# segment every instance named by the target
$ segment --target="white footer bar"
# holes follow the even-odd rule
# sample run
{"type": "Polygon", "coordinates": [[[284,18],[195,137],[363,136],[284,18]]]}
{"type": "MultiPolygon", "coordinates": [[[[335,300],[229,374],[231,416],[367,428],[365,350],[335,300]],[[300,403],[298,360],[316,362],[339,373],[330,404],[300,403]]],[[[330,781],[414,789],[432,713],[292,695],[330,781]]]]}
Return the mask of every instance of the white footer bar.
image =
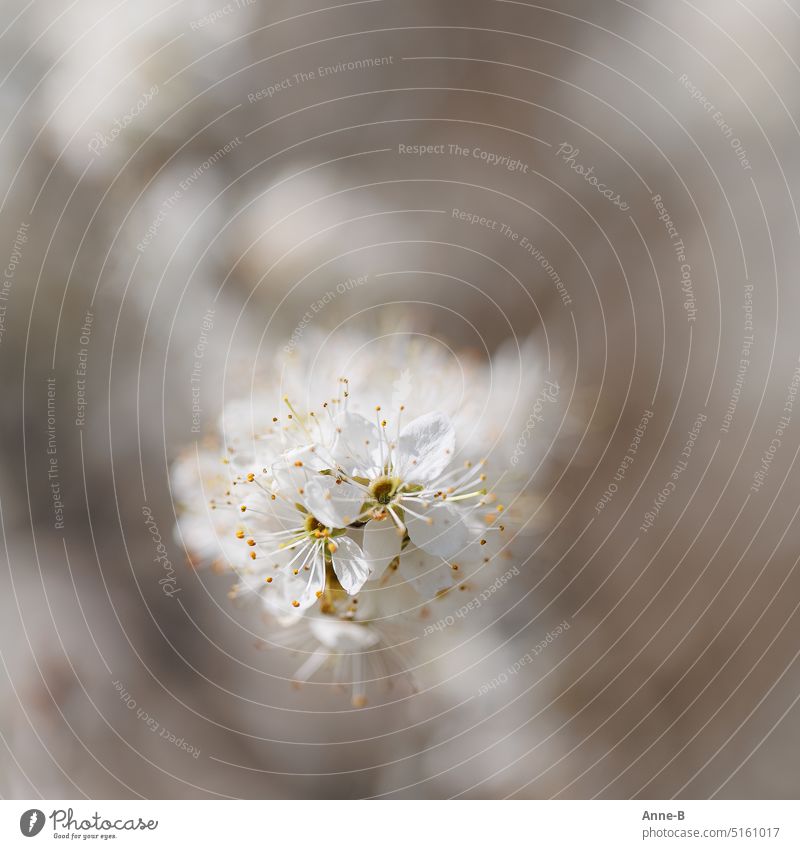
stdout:
{"type": "Polygon", "coordinates": [[[116,846],[183,847],[312,847],[316,849],[371,849],[427,849],[434,846],[449,849],[498,849],[550,847],[578,848],[647,846],[652,847],[800,847],[800,804],[791,801],[301,801],[26,801],[0,801],[0,846],[103,844],[116,846]]]}

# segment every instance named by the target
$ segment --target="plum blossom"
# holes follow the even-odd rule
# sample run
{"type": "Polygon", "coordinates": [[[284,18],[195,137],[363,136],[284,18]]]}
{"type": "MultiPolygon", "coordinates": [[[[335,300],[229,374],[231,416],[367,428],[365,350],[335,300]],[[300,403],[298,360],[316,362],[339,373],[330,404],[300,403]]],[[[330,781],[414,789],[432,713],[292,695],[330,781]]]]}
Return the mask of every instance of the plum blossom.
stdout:
{"type": "MultiPolygon", "coordinates": [[[[390,343],[391,356],[363,357],[364,340],[352,339],[351,378],[334,377],[336,364],[323,362],[317,375],[302,358],[247,398],[236,398],[225,406],[214,436],[176,463],[171,476],[180,511],[177,533],[197,565],[213,563],[237,574],[231,598],[257,597],[277,627],[269,640],[278,645],[284,633],[288,649],[304,652],[295,675],[297,683],[313,680],[328,666],[353,684],[353,705],[364,705],[366,682],[382,679],[390,668],[398,668],[399,647],[415,644],[422,629],[417,623],[464,603],[459,591],[475,590],[489,579],[494,561],[514,557],[510,544],[519,532],[530,497],[525,465],[509,467],[508,461],[529,396],[539,390],[532,380],[521,402],[505,368],[500,379],[466,359],[455,371],[437,351],[390,343]],[[394,357],[404,367],[394,370],[388,365],[394,357]],[[497,498],[501,486],[508,509],[497,498]],[[474,392],[463,394],[464,379],[474,392]]],[[[415,660],[399,663],[404,678],[410,679],[415,660]]],[[[531,467],[536,458],[532,451],[525,456],[531,467]]]]}
{"type": "Polygon", "coordinates": [[[322,607],[328,587],[356,596],[368,580],[378,581],[390,566],[400,567],[410,582],[424,594],[446,589],[454,580],[433,579],[433,575],[450,575],[460,567],[448,562],[467,549],[487,530],[476,519],[475,510],[493,498],[484,487],[483,464],[466,463],[453,469],[456,444],[455,429],[448,416],[437,412],[422,415],[401,427],[401,405],[394,439],[387,435],[387,419],[369,420],[345,409],[328,417],[330,428],[318,427],[311,412],[302,417],[287,398],[292,423],[284,432],[285,439],[310,440],[315,434],[318,439],[286,449],[276,462],[245,474],[239,482],[244,501],[239,508],[246,528],[236,532],[250,549],[249,556],[268,583],[288,574],[301,580],[290,585],[297,596],[288,600],[293,608],[305,610],[319,600],[322,607]]]}

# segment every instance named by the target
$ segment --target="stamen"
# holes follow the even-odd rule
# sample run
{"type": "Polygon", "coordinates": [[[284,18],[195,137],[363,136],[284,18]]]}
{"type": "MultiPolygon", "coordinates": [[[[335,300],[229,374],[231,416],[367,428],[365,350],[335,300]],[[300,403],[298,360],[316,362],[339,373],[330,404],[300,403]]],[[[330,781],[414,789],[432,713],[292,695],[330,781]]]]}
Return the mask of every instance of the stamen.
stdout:
{"type": "Polygon", "coordinates": [[[420,519],[424,521],[429,525],[433,523],[433,519],[430,517],[423,514],[417,512],[408,507],[406,503],[406,497],[404,496],[399,499],[399,500],[403,501],[403,509],[408,513],[416,518],[420,519]]]}
{"type": "Polygon", "coordinates": [[[323,648],[319,648],[312,654],[306,660],[297,671],[294,677],[299,682],[305,683],[310,677],[314,675],[324,662],[329,656],[329,652],[323,648]]]}
{"type": "Polygon", "coordinates": [[[399,530],[403,531],[405,534],[406,527],[399,517],[395,512],[391,505],[387,505],[387,509],[399,530]]]}
{"type": "Polygon", "coordinates": [[[382,470],[386,467],[386,459],[384,456],[384,434],[380,422],[380,406],[376,406],[375,410],[376,414],[376,419],[378,434],[378,438],[380,454],[380,466],[382,470]]]}

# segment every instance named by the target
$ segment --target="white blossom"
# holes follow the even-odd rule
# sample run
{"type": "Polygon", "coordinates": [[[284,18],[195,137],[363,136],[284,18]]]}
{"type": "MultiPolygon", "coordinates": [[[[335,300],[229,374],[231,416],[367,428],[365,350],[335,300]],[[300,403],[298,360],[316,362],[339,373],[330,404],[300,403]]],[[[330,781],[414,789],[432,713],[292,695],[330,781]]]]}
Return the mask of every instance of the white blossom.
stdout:
{"type": "Polygon", "coordinates": [[[379,357],[344,356],[353,369],[353,377],[336,376],[337,363],[322,360],[317,371],[301,356],[288,364],[277,383],[254,381],[268,388],[227,403],[219,423],[216,461],[212,447],[180,460],[173,469],[173,488],[183,508],[178,527],[180,538],[200,561],[226,564],[238,576],[231,597],[258,596],[277,628],[272,640],[304,653],[295,675],[298,683],[318,678],[324,668],[334,667],[339,680],[352,686],[354,705],[365,703],[366,682],[381,679],[389,658],[410,679],[414,660],[398,662],[399,647],[414,642],[424,621],[457,609],[458,592],[476,588],[489,578],[494,559],[512,557],[510,545],[525,518],[519,507],[527,497],[526,468],[511,468],[508,459],[519,432],[509,432],[514,389],[479,363],[448,365],[437,350],[392,342],[379,357]],[[452,392],[456,375],[467,372],[474,391],[504,398],[503,407],[493,408],[462,389],[452,392]],[[372,676],[367,667],[379,658],[381,667],[372,676]],[[477,447],[486,448],[484,457],[474,455],[477,447]],[[389,367],[395,355],[400,368],[389,367]]]}

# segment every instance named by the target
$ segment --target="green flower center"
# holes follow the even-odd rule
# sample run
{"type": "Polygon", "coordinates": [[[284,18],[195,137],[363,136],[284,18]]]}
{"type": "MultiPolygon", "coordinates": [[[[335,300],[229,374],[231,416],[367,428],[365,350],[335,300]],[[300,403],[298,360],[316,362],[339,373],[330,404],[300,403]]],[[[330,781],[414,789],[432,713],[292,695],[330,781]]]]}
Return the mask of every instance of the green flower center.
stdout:
{"type": "Polygon", "coordinates": [[[308,534],[312,534],[316,531],[321,531],[325,530],[325,526],[320,523],[314,516],[309,514],[306,517],[304,521],[304,529],[308,534]]]}
{"type": "Polygon", "coordinates": [[[369,488],[370,493],[375,501],[380,504],[385,505],[389,504],[401,485],[401,481],[397,478],[386,475],[382,475],[370,483],[369,488]]]}

